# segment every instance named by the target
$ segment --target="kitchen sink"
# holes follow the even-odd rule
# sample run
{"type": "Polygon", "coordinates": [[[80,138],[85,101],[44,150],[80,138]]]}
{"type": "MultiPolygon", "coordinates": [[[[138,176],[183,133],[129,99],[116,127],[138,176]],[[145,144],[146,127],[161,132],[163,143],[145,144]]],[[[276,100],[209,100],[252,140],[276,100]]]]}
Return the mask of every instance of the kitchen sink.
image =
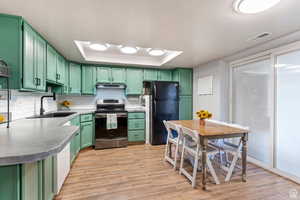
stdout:
{"type": "Polygon", "coordinates": [[[29,117],[28,118],[28,119],[41,118],[56,118],[69,116],[76,113],[77,112],[52,112],[54,113],[49,113],[42,115],[35,116],[29,117]]]}

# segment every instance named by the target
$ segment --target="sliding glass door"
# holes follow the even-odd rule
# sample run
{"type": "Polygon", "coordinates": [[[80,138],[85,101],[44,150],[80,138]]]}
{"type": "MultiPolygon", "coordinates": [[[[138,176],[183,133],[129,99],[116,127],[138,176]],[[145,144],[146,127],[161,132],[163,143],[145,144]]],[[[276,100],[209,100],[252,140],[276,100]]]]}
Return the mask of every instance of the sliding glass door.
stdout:
{"type": "Polygon", "coordinates": [[[275,63],[277,75],[277,88],[276,121],[277,130],[276,137],[276,160],[275,167],[281,171],[285,173],[295,177],[300,178],[300,50],[296,51],[281,54],[275,57],[275,63]]]}
{"type": "Polygon", "coordinates": [[[265,58],[242,64],[237,65],[232,68],[232,121],[235,123],[250,127],[251,131],[251,134],[249,134],[248,151],[249,156],[261,162],[265,165],[271,166],[273,161],[272,159],[273,155],[272,152],[273,148],[272,119],[272,108],[273,100],[272,91],[272,70],[270,58],[265,58]]]}

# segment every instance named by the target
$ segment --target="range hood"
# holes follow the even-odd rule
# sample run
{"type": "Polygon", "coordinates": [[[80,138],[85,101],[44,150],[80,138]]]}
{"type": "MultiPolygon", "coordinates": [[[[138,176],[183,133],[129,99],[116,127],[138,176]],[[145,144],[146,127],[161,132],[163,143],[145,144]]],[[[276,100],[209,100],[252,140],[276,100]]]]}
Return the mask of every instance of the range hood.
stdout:
{"type": "Polygon", "coordinates": [[[101,89],[99,88],[104,89],[126,89],[127,85],[126,87],[126,84],[123,84],[119,83],[121,84],[115,83],[111,83],[113,84],[107,83],[97,83],[96,86],[97,89],[101,89]]]}

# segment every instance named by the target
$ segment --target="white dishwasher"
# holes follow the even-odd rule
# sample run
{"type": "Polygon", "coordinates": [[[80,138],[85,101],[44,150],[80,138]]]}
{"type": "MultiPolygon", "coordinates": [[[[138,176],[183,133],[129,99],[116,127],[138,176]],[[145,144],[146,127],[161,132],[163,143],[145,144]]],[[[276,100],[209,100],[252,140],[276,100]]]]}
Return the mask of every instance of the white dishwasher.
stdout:
{"type": "Polygon", "coordinates": [[[58,194],[63,184],[69,173],[70,169],[70,141],[61,152],[60,152],[55,156],[54,157],[54,193],[57,194],[58,194]]]}

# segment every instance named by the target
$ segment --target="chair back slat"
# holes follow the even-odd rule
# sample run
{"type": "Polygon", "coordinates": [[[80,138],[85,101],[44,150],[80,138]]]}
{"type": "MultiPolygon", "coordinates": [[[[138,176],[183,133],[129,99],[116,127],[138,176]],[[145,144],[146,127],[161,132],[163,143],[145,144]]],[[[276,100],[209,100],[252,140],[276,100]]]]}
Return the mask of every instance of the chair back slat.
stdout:
{"type": "Polygon", "coordinates": [[[184,127],[181,127],[182,132],[181,132],[183,137],[187,139],[191,138],[193,141],[194,142],[198,144],[199,142],[199,134],[197,133],[198,132],[184,127]]]}
{"type": "Polygon", "coordinates": [[[172,132],[172,131],[176,131],[178,135],[178,137],[181,133],[181,129],[180,131],[181,126],[179,125],[177,125],[173,123],[169,122],[165,120],[163,120],[163,122],[165,126],[169,136],[173,137],[174,136],[172,132]]]}

